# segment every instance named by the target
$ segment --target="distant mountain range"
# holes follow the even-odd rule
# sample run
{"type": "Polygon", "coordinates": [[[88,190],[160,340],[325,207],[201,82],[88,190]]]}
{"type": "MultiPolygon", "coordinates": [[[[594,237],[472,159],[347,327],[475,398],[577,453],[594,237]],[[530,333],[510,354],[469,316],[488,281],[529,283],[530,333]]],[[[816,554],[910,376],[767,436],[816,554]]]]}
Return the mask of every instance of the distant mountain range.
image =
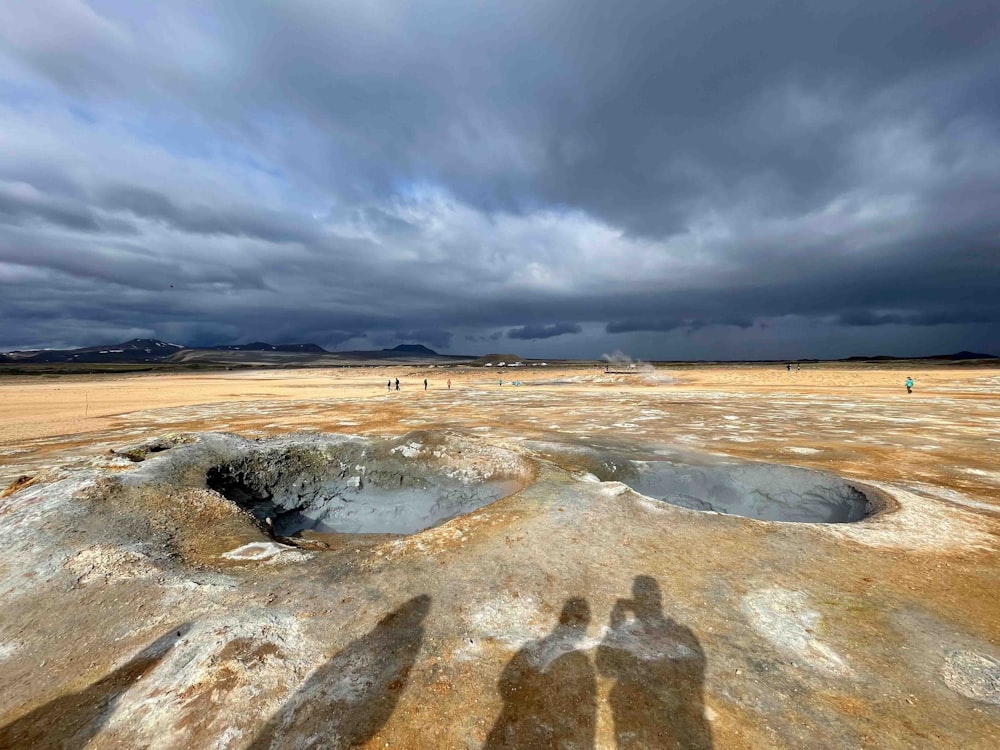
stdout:
{"type": "Polygon", "coordinates": [[[273,364],[352,360],[470,360],[474,357],[442,355],[421,344],[402,344],[392,348],[370,351],[353,351],[331,352],[313,343],[271,344],[264,342],[252,342],[247,344],[204,347],[188,347],[153,339],[134,339],[123,343],[64,350],[46,349],[0,353],[0,363],[16,364],[53,363],[103,364],[114,363],[187,363],[196,362],[222,364],[273,364]]]}
{"type": "Polygon", "coordinates": [[[937,360],[958,361],[988,359],[995,359],[1000,358],[996,355],[972,352],[964,350],[953,354],[934,355],[922,357],[902,357],[881,355],[877,356],[853,356],[840,361],[885,361],[908,360],[937,360]]]}
{"type": "MultiPolygon", "coordinates": [[[[123,343],[64,350],[35,350],[0,353],[0,364],[52,364],[56,363],[95,364],[137,364],[146,363],[232,365],[281,365],[292,366],[360,364],[366,362],[374,364],[453,362],[461,361],[476,364],[522,361],[516,354],[493,354],[482,356],[443,355],[421,344],[401,344],[390,349],[331,352],[314,343],[269,344],[265,342],[205,347],[189,347],[153,339],[134,339],[123,343]]],[[[999,359],[996,355],[966,351],[924,357],[864,356],[849,357],[839,361],[855,362],[872,361],[902,361],[918,359],[961,362],[999,359]]]]}
{"type": "Polygon", "coordinates": [[[186,347],[152,339],[134,339],[124,343],[87,347],[69,350],[33,350],[8,352],[1,361],[20,363],[62,363],[66,362],[85,363],[122,363],[163,361],[186,347]]]}

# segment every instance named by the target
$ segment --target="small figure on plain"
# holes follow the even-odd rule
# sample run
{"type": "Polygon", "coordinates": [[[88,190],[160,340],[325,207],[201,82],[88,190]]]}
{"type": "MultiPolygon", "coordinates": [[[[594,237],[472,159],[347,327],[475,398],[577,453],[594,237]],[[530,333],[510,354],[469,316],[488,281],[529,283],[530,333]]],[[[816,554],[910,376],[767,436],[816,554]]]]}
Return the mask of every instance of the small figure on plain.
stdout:
{"type": "Polygon", "coordinates": [[[396,378],[395,381],[395,390],[398,391],[400,390],[400,382],[398,378],[396,378]]]}
{"type": "Polygon", "coordinates": [[[424,382],[424,390],[426,391],[428,387],[428,380],[425,378],[423,382],[424,382]]]}
{"type": "Polygon", "coordinates": [[[392,381],[390,378],[387,382],[387,392],[391,392],[392,388],[392,381]]]}
{"type": "Polygon", "coordinates": [[[905,382],[905,386],[908,394],[911,394],[914,383],[913,377],[908,376],[905,382]]]}
{"type": "Polygon", "coordinates": [[[791,364],[789,363],[787,364],[786,365],[786,370],[789,372],[791,372],[791,364]]]}
{"type": "Polygon", "coordinates": [[[796,369],[796,371],[801,371],[801,364],[797,364],[796,369]]]}
{"type": "Polygon", "coordinates": [[[502,378],[498,380],[498,385],[501,386],[503,385],[503,381],[502,378]]]}
{"type": "Polygon", "coordinates": [[[450,390],[451,390],[451,384],[452,382],[450,378],[447,381],[447,389],[450,390]]]}

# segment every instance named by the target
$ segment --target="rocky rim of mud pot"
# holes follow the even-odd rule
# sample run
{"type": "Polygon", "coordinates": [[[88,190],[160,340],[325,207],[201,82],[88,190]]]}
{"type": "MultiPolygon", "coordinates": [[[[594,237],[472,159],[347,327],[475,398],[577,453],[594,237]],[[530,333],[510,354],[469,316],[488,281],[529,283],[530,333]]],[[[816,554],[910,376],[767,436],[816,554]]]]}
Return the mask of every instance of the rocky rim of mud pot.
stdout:
{"type": "Polygon", "coordinates": [[[145,460],[152,454],[163,452],[179,445],[192,442],[193,438],[176,435],[167,435],[136,445],[128,446],[110,450],[111,454],[117,456],[125,458],[134,463],[139,463],[145,460]]]}
{"type": "Polygon", "coordinates": [[[13,480],[7,487],[0,492],[0,498],[4,498],[9,497],[34,483],[35,477],[28,475],[20,475],[13,480]]]}
{"type": "Polygon", "coordinates": [[[840,524],[855,522],[898,509],[898,503],[890,496],[874,487],[825,472],[785,465],[734,461],[684,449],[631,450],[619,444],[614,446],[580,445],[534,442],[527,445],[540,455],[576,472],[578,476],[604,482],[620,482],[642,495],[685,509],[731,515],[772,522],[840,524]]]}
{"type": "Polygon", "coordinates": [[[308,434],[252,441],[225,434],[203,434],[194,442],[163,450],[121,480],[127,484],[204,488],[219,494],[253,517],[265,532],[276,538],[298,537],[306,531],[323,534],[404,535],[428,529],[487,505],[526,486],[534,475],[533,465],[518,454],[480,440],[447,433],[414,432],[397,439],[308,434]]]}

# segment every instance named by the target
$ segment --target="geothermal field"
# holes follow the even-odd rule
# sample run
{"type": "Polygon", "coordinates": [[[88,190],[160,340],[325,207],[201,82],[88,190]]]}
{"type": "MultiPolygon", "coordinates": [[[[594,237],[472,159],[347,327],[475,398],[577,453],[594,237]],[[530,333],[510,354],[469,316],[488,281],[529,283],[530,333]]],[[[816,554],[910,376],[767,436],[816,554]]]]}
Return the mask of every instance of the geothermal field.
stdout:
{"type": "Polygon", "coordinates": [[[7,377],[0,384],[0,748],[997,748],[1000,738],[1000,369],[919,363],[910,369],[830,364],[665,367],[606,372],[604,367],[400,367],[7,377]]]}

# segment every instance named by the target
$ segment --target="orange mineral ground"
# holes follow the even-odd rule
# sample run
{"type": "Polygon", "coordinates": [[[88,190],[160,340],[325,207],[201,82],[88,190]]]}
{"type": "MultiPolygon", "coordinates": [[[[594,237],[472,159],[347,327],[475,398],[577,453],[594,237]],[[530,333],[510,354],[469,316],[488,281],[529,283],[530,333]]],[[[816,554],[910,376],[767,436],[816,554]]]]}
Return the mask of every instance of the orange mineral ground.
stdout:
{"type": "MultiPolygon", "coordinates": [[[[678,366],[617,373],[593,366],[500,368],[365,368],[3,378],[0,386],[0,747],[369,748],[627,747],[672,748],[997,748],[1000,737],[1000,369],[915,364],[913,370],[841,365],[678,366]],[[657,460],[712,473],[749,462],[798,467],[837,476],[869,497],[869,516],[851,523],[790,523],[689,509],[631,489],[657,460]],[[433,493],[448,486],[426,514],[436,525],[412,533],[367,525],[368,517],[407,516],[405,491],[433,493]],[[316,518],[327,520],[289,538],[280,533],[284,521],[316,518]],[[490,481],[509,493],[497,500],[475,489],[490,481]],[[386,380],[399,377],[402,390],[386,392],[386,380]],[[910,396],[902,384],[908,374],[917,382],[910,396]]],[[[709,478],[692,501],[714,508],[724,489],[709,478]]],[[[797,492],[747,489],[792,504],[804,502],[797,492]]]]}

